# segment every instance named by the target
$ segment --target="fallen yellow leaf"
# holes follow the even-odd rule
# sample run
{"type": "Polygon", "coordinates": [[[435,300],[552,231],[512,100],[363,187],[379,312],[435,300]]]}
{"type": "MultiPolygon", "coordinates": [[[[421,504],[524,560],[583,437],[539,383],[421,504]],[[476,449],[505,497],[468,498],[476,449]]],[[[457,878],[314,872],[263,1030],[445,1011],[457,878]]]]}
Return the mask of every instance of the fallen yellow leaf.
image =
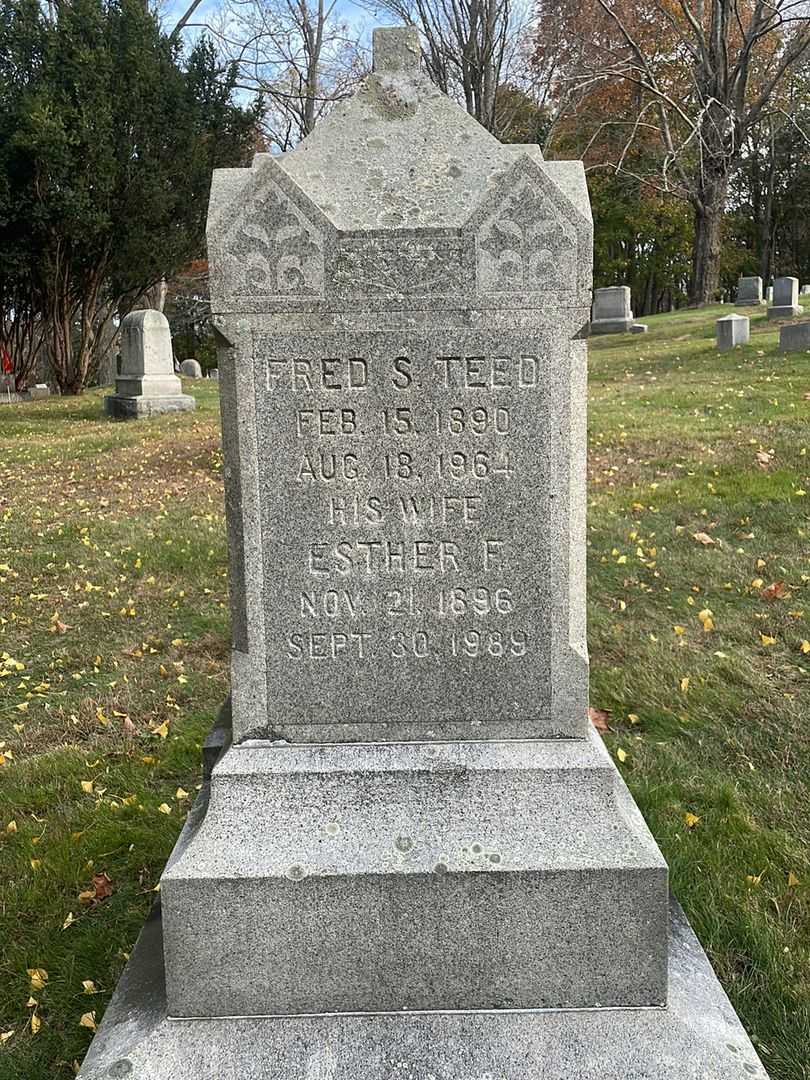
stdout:
{"type": "Polygon", "coordinates": [[[38,1033],[41,1027],[41,1021],[35,1011],[31,1016],[30,1021],[30,1025],[32,1034],[35,1035],[38,1033]]]}
{"type": "Polygon", "coordinates": [[[680,688],[681,692],[685,693],[689,690],[690,680],[689,676],[681,677],[680,684],[680,688]]]}
{"type": "Polygon", "coordinates": [[[793,888],[797,887],[800,883],[798,877],[791,871],[788,875],[788,887],[793,888]]]}
{"type": "Polygon", "coordinates": [[[618,748],[617,753],[617,757],[620,762],[623,763],[626,761],[628,756],[626,752],[623,748],[618,748]]]}
{"type": "Polygon", "coordinates": [[[43,989],[47,983],[49,978],[48,973],[45,969],[38,968],[27,969],[27,973],[30,979],[31,989],[38,991],[43,989]]]}
{"type": "Polygon", "coordinates": [[[159,812],[167,815],[171,814],[171,809],[164,801],[158,808],[159,812]]]}
{"type": "Polygon", "coordinates": [[[79,1021],[79,1025],[90,1029],[95,1032],[96,1030],[95,1011],[87,1012],[82,1015],[79,1021]]]}
{"type": "Polygon", "coordinates": [[[804,639],[801,643],[800,647],[803,654],[810,653],[810,641],[804,639]]]}
{"type": "Polygon", "coordinates": [[[776,638],[762,633],[760,633],[761,642],[763,646],[770,646],[776,644],[776,638]]]}
{"type": "Polygon", "coordinates": [[[94,994],[98,992],[95,984],[93,980],[82,980],[83,990],[85,994],[94,994]]]}
{"type": "Polygon", "coordinates": [[[684,816],[684,820],[687,828],[691,829],[700,821],[700,817],[688,811],[684,816]]]}

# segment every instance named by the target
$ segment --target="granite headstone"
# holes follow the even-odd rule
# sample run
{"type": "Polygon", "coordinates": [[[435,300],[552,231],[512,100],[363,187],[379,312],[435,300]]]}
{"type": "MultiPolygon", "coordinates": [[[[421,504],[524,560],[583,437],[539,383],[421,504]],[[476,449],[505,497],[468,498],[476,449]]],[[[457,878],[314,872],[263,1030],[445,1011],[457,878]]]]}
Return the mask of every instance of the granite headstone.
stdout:
{"type": "Polygon", "coordinates": [[[585,624],[585,466],[586,354],[591,264],[591,219],[582,163],[544,161],[537,147],[502,145],[422,75],[415,29],[375,30],[373,73],[294,152],[214,174],[208,230],[213,318],[220,338],[221,402],[231,571],[233,744],[224,750],[161,879],[162,917],[148,924],[80,1075],[89,1080],[131,1075],[141,1080],[304,1080],[484,1079],[725,1080],[766,1075],[679,911],[670,923],[666,865],[601,741],[588,724],[585,624]]]}
{"type": "Polygon", "coordinates": [[[784,352],[805,351],[810,349],[810,320],[791,324],[780,327],[779,349],[784,352]]]}
{"type": "Polygon", "coordinates": [[[160,311],[149,309],[139,309],[128,314],[121,322],[121,370],[116,379],[115,394],[105,397],[105,411],[114,417],[132,419],[173,411],[193,410],[196,404],[194,397],[183,394],[180,379],[174,374],[171,335],[168,320],[160,311]]]}
{"type": "Polygon", "coordinates": [[[728,351],[738,345],[748,343],[750,334],[750,321],[748,317],[734,314],[720,318],[716,322],[716,343],[719,351],[728,351]]]}
{"type": "Polygon", "coordinates": [[[590,330],[591,334],[621,333],[629,332],[633,324],[634,319],[631,307],[631,289],[627,286],[613,286],[594,290],[593,306],[590,330]]]}
{"type": "Polygon", "coordinates": [[[744,306],[761,305],[763,302],[763,287],[762,278],[757,276],[751,277],[741,277],[738,282],[737,291],[735,302],[736,306],[744,306]]]}
{"type": "Polygon", "coordinates": [[[772,295],[769,299],[771,305],[768,310],[768,318],[777,319],[785,319],[794,318],[802,314],[802,309],[798,304],[799,288],[799,280],[795,277],[781,277],[774,279],[772,295]]]}
{"type": "Polygon", "coordinates": [[[183,361],[180,365],[180,374],[189,378],[198,379],[202,379],[202,370],[201,366],[195,358],[190,358],[183,361]]]}

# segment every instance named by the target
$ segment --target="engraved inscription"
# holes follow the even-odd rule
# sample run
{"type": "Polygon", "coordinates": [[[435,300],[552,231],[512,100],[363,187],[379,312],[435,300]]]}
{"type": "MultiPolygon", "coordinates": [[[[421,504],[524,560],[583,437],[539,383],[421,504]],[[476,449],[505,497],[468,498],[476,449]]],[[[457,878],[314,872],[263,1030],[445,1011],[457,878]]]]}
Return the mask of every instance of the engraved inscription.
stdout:
{"type": "Polygon", "coordinates": [[[504,694],[492,707],[511,715],[538,697],[550,657],[544,604],[551,569],[540,529],[547,514],[549,449],[533,436],[537,417],[545,407],[550,358],[544,342],[492,337],[485,349],[470,331],[438,343],[399,333],[341,335],[260,339],[263,363],[256,366],[256,402],[260,417],[259,480],[267,590],[265,614],[269,669],[282,696],[286,680],[312,679],[312,694],[327,703],[338,691],[345,708],[363,699],[366,720],[378,715],[413,719],[409,695],[434,694],[433,715],[465,717],[477,694],[476,716],[503,672],[508,673],[504,694]]]}

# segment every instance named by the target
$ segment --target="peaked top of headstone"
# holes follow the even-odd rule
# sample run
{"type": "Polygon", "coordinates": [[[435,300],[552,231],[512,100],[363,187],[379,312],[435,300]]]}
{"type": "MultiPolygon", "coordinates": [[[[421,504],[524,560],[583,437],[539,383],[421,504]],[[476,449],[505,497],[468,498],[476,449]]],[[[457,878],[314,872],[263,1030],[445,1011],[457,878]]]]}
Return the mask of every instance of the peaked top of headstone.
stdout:
{"type": "Polygon", "coordinates": [[[340,230],[461,227],[492,179],[513,165],[517,154],[528,151],[537,161],[543,160],[538,146],[504,145],[432,83],[421,69],[419,37],[415,27],[377,28],[373,35],[373,68],[353,97],[338,105],[295,150],[274,159],[340,230]]]}

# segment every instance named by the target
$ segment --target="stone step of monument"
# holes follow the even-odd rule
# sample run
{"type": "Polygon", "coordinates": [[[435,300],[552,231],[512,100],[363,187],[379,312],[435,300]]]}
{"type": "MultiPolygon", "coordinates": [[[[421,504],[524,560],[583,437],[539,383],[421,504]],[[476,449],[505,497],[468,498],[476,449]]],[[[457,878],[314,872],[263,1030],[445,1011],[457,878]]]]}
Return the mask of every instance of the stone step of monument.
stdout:
{"type": "Polygon", "coordinates": [[[211,800],[205,822],[162,879],[170,1012],[177,1016],[253,1015],[429,1009],[652,1006],[666,1002],[667,866],[599,739],[552,742],[280,747],[244,744],[227,752],[212,773],[211,800]]]}
{"type": "Polygon", "coordinates": [[[146,924],[77,1080],[352,1080],[710,1080],[768,1080],[766,1072],[677,903],[672,904],[667,1008],[391,1013],[289,1017],[170,1018],[167,1007],[159,904],[146,924]]]}

